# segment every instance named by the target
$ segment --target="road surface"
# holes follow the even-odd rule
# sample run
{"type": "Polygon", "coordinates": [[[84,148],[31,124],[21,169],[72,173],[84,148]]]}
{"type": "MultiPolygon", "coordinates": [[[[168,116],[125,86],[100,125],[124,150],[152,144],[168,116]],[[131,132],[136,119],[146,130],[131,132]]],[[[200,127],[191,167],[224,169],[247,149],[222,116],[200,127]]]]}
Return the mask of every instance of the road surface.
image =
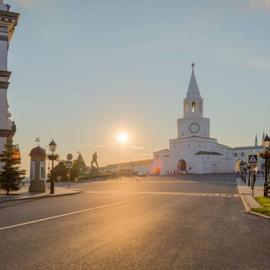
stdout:
{"type": "Polygon", "coordinates": [[[174,269],[270,269],[270,225],[269,220],[246,214],[240,198],[237,193],[234,176],[230,175],[213,175],[207,176],[158,177],[123,178],[119,180],[98,181],[74,185],[84,189],[83,194],[52,198],[0,203],[0,269],[15,270],[28,269],[174,269]]]}

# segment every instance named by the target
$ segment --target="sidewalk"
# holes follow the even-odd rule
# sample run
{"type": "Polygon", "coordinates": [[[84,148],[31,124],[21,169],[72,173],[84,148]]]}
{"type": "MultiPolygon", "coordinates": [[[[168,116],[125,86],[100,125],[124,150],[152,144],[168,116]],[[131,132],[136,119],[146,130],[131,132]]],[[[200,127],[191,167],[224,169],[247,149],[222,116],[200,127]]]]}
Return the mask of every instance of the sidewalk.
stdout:
{"type": "Polygon", "coordinates": [[[65,187],[55,187],[55,194],[50,194],[50,190],[49,189],[44,193],[31,193],[28,191],[28,187],[24,187],[17,191],[12,191],[9,196],[5,194],[5,191],[1,190],[0,191],[0,204],[1,202],[14,201],[21,200],[34,199],[59,196],[72,195],[77,194],[83,192],[83,190],[81,189],[75,189],[71,188],[69,189],[65,187]]]}
{"type": "Polygon", "coordinates": [[[250,187],[242,181],[240,177],[237,177],[236,179],[238,192],[242,200],[242,201],[247,213],[249,213],[261,216],[266,218],[270,218],[269,217],[252,211],[251,209],[254,208],[260,208],[261,206],[255,199],[255,197],[258,197],[263,196],[263,180],[258,179],[256,182],[255,188],[254,191],[254,198],[252,195],[252,191],[250,187]]]}

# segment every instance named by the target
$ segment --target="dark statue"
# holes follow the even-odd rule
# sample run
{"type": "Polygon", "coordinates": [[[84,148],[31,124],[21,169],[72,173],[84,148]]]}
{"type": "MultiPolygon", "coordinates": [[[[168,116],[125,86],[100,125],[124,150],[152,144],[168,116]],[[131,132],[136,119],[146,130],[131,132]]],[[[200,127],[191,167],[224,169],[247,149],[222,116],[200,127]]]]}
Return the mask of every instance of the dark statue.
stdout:
{"type": "Polygon", "coordinates": [[[92,156],[91,167],[91,173],[98,173],[99,167],[97,159],[98,158],[97,153],[96,151],[92,156]]]}

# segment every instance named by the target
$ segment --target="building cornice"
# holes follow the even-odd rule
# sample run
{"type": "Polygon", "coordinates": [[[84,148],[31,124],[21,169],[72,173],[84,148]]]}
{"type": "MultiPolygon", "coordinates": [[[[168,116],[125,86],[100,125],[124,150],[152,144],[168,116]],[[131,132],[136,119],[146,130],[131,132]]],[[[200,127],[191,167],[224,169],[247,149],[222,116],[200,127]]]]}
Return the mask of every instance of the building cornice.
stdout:
{"type": "Polygon", "coordinates": [[[4,89],[4,90],[8,89],[9,85],[9,82],[4,81],[0,81],[0,89],[4,89]]]}
{"type": "Polygon", "coordinates": [[[5,36],[1,35],[0,38],[1,41],[8,41],[8,36],[5,36]]]}
{"type": "Polygon", "coordinates": [[[218,152],[214,152],[204,151],[200,151],[195,154],[196,155],[224,155],[218,152]]]}
{"type": "Polygon", "coordinates": [[[240,147],[233,147],[232,150],[250,150],[248,149],[256,150],[257,149],[258,150],[263,149],[263,146],[244,146],[240,147]]]}
{"type": "Polygon", "coordinates": [[[0,77],[8,78],[9,79],[11,75],[11,72],[9,71],[0,70],[0,77]]]}
{"type": "Polygon", "coordinates": [[[185,137],[173,139],[170,139],[170,142],[190,141],[190,140],[194,141],[195,140],[213,141],[217,141],[217,139],[213,138],[206,137],[196,136],[191,136],[189,137],[185,137]]]}
{"type": "Polygon", "coordinates": [[[7,11],[0,10],[0,21],[12,23],[16,24],[15,25],[16,27],[20,14],[18,13],[7,11]]]}

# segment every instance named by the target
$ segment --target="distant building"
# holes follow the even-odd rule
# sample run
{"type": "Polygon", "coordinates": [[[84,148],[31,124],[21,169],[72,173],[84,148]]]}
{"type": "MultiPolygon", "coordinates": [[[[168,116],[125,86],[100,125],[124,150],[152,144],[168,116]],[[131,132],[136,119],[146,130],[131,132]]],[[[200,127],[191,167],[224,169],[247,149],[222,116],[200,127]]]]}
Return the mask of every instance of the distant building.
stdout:
{"type": "Polygon", "coordinates": [[[145,160],[130,162],[121,163],[108,165],[106,167],[102,168],[101,169],[105,172],[115,173],[119,173],[127,175],[147,175],[152,174],[153,159],[147,159],[149,160],[145,160]]]}
{"type": "MultiPolygon", "coordinates": [[[[210,137],[210,119],[204,117],[204,108],[203,99],[200,93],[195,76],[194,68],[194,64],[192,64],[192,73],[187,93],[183,103],[183,117],[177,120],[178,133],[177,134],[177,138],[169,140],[169,148],[158,151],[154,153],[153,167],[151,171],[164,175],[183,173],[193,173],[197,174],[216,173],[230,173],[239,170],[239,165],[241,161],[248,162],[248,155],[253,154],[257,154],[264,149],[258,145],[257,135],[256,137],[254,146],[238,147],[234,148],[224,145],[218,143],[217,139],[210,137]]],[[[263,162],[261,160],[259,165],[263,162]]]]}

